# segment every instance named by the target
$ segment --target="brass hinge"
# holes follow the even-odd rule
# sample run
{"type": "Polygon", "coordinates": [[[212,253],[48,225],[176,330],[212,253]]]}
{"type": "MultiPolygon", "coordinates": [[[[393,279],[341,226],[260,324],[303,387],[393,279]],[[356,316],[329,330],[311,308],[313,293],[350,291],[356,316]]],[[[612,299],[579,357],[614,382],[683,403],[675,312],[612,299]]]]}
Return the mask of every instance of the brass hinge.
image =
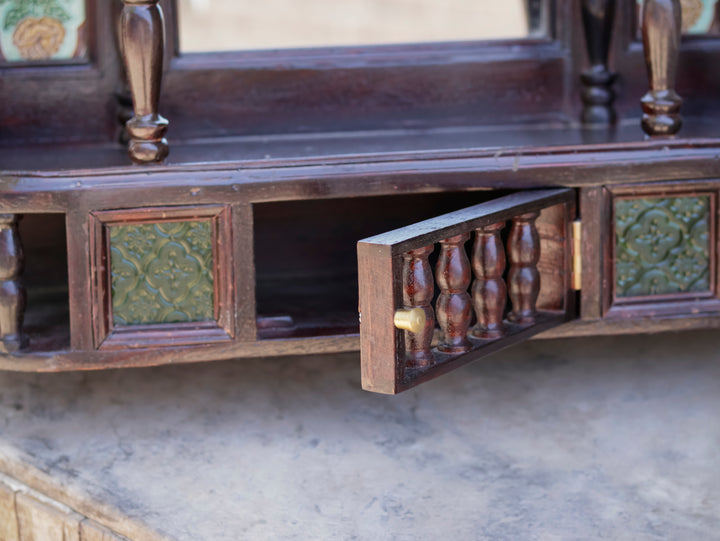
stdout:
{"type": "Polygon", "coordinates": [[[572,256],[573,260],[572,283],[572,288],[575,290],[581,290],[582,282],[582,224],[581,220],[577,219],[572,222],[573,247],[572,256]]]}

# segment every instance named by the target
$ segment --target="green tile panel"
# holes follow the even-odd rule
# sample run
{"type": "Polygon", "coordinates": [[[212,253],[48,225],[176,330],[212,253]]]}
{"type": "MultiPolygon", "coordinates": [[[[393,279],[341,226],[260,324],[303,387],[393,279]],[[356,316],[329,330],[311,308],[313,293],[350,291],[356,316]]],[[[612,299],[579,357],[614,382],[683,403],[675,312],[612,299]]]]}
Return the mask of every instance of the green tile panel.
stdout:
{"type": "Polygon", "coordinates": [[[629,297],[679,293],[710,291],[710,256],[709,233],[711,203],[709,196],[692,197],[621,199],[615,201],[616,250],[615,257],[615,281],[616,297],[629,297]]]}
{"type": "Polygon", "coordinates": [[[127,325],[209,321],[214,319],[214,300],[212,232],[210,221],[184,221],[136,225],[109,226],[110,239],[113,319],[115,325],[127,325]]]}

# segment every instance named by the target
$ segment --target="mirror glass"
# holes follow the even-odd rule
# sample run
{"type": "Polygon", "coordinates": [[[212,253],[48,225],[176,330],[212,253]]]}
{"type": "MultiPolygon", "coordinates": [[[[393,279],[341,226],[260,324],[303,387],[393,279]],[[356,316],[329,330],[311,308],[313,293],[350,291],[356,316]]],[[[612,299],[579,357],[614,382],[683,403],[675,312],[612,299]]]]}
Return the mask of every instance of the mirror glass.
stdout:
{"type": "Polygon", "coordinates": [[[180,47],[185,52],[267,49],[326,46],[339,46],[448,41],[481,40],[538,37],[544,35],[544,0],[265,0],[261,2],[250,0],[179,0],[180,47]]]}

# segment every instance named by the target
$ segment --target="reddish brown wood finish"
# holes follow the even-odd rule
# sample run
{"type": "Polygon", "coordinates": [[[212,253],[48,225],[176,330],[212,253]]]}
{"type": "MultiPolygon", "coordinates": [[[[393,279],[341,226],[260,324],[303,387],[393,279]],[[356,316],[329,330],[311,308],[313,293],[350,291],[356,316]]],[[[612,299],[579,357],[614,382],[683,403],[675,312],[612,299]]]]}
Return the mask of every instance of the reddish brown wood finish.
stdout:
{"type": "Polygon", "coordinates": [[[582,0],[582,17],[590,68],[581,74],[581,80],[583,84],[582,94],[583,108],[581,118],[583,123],[593,125],[602,125],[613,124],[616,120],[616,114],[612,105],[615,97],[612,86],[617,74],[610,71],[608,65],[608,57],[615,12],[615,0],[582,0]]]}
{"type": "Polygon", "coordinates": [[[124,6],[121,17],[121,31],[122,51],[134,106],[134,116],[127,122],[126,127],[130,140],[128,149],[131,159],[138,164],[153,163],[160,163],[167,157],[169,148],[165,136],[168,125],[167,120],[158,114],[164,53],[165,35],[164,17],[157,0],[123,0],[124,6]]]}
{"type": "Polygon", "coordinates": [[[477,324],[473,331],[474,336],[484,339],[494,339],[503,337],[506,331],[503,323],[505,308],[507,304],[507,288],[503,276],[506,264],[506,258],[501,233],[505,226],[505,222],[500,222],[476,230],[472,259],[472,266],[475,277],[472,289],[475,312],[477,319],[477,324]]]}
{"type": "Polygon", "coordinates": [[[457,354],[469,351],[472,347],[466,336],[471,323],[472,309],[470,296],[467,291],[471,280],[471,270],[464,244],[470,239],[470,233],[464,233],[441,241],[439,258],[437,263],[435,277],[441,292],[436,303],[437,320],[442,331],[442,340],[438,347],[440,352],[457,354]]]}
{"type": "Polygon", "coordinates": [[[643,111],[642,128],[649,135],[672,135],[678,132],[682,125],[680,110],[682,100],[675,90],[675,83],[677,70],[681,31],[681,7],[680,0],[645,0],[643,8],[643,18],[642,33],[645,58],[650,86],[650,90],[641,100],[643,111]]]}
{"type": "Polygon", "coordinates": [[[408,367],[423,367],[430,366],[434,362],[430,346],[432,340],[435,323],[434,311],[431,305],[434,294],[434,284],[432,272],[428,259],[429,255],[434,251],[434,246],[430,245],[409,251],[404,255],[403,276],[403,302],[404,308],[409,309],[419,307],[425,312],[426,320],[424,329],[417,334],[410,331],[405,331],[405,348],[408,367]]]}
{"type": "Polygon", "coordinates": [[[17,230],[18,216],[11,214],[0,214],[0,353],[14,353],[20,350],[28,343],[23,331],[23,323],[26,300],[26,293],[21,278],[23,263],[23,255],[21,243],[17,230]]]}
{"type": "MultiPolygon", "coordinates": [[[[457,246],[474,230],[487,228],[509,220],[516,220],[520,225],[518,238],[524,240],[523,232],[542,210],[560,205],[565,212],[550,214],[560,220],[555,229],[565,231],[574,216],[574,192],[567,190],[541,190],[536,192],[515,194],[363,240],[358,245],[360,274],[361,344],[363,387],[369,390],[393,394],[438,376],[466,363],[572,318],[574,306],[572,302],[563,302],[561,310],[546,310],[533,312],[533,324],[506,323],[507,331],[505,338],[496,340],[482,340],[471,335],[465,335],[471,346],[470,351],[465,353],[443,353],[441,346],[423,350],[423,359],[429,356],[432,362],[420,367],[408,364],[403,352],[409,348],[394,328],[392,315],[397,309],[413,307],[406,294],[409,275],[414,278],[415,273],[408,272],[412,254],[418,251],[424,256],[430,251],[430,243],[452,240],[449,244],[457,246]],[[393,291],[394,302],[388,306],[386,295],[393,291]],[[380,291],[385,291],[384,300],[377,296],[380,291]],[[396,276],[397,268],[404,270],[396,276]]],[[[565,237],[565,249],[560,252],[555,267],[564,267],[568,278],[569,245],[565,237]]],[[[427,281],[433,278],[427,275],[428,268],[420,272],[423,291],[428,292],[427,281]]],[[[537,241],[534,250],[521,249],[523,263],[529,260],[528,252],[537,253],[540,245],[537,241]]],[[[533,243],[521,242],[525,249],[533,243]]],[[[437,265],[441,271],[445,265],[437,265]]]]}
{"type": "Polygon", "coordinates": [[[508,258],[511,264],[508,276],[508,288],[512,309],[507,318],[517,324],[528,325],[535,322],[536,304],[540,289],[540,276],[537,266],[540,256],[540,240],[535,222],[540,212],[532,212],[513,217],[508,243],[508,258]]]}

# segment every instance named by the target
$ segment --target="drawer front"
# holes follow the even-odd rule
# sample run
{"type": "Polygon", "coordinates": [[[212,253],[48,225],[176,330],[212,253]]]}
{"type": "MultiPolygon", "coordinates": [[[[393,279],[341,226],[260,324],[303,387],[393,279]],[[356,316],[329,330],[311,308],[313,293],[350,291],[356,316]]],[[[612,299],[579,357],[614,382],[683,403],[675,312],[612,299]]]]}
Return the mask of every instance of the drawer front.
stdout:
{"type": "Polygon", "coordinates": [[[575,191],[568,188],[517,193],[363,240],[358,243],[360,329],[363,389],[390,394],[398,393],[575,317],[575,293],[571,287],[572,243],[570,239],[571,223],[575,216],[575,191]]]}

